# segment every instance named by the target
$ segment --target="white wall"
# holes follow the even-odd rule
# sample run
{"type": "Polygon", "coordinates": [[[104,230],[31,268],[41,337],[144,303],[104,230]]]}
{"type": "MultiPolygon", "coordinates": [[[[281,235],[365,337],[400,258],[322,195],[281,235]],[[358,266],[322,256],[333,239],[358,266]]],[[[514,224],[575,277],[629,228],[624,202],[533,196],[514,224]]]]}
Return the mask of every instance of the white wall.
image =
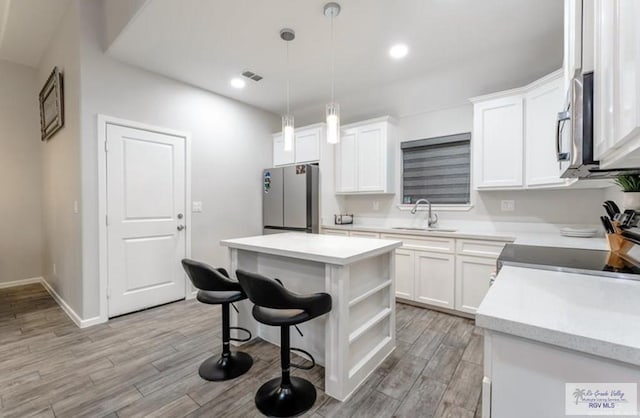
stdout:
{"type": "Polygon", "coordinates": [[[42,184],[40,126],[36,84],[37,75],[35,69],[0,60],[0,190],[2,194],[0,201],[0,249],[0,283],[42,276],[42,271],[42,184]]]}
{"type": "MultiPolygon", "coordinates": [[[[449,212],[437,211],[441,220],[454,220],[458,219],[519,222],[572,223],[597,224],[601,211],[601,205],[604,198],[604,192],[601,188],[594,190],[545,190],[509,191],[471,192],[474,207],[469,212],[449,212]],[[501,200],[515,200],[515,212],[502,212],[500,208],[501,200]]],[[[473,106],[469,104],[431,112],[422,113],[398,118],[400,141],[426,138],[472,131],[473,123],[473,106]]],[[[399,152],[396,174],[396,194],[392,196],[345,196],[342,210],[360,217],[413,219],[424,214],[412,215],[406,211],[400,211],[397,207],[401,198],[400,162],[401,156],[399,152]],[[380,210],[373,210],[374,201],[378,202],[380,210]]]]}
{"type": "Polygon", "coordinates": [[[120,63],[104,53],[103,2],[99,0],[85,0],[80,3],[82,45],[82,177],[83,235],[84,319],[98,315],[98,266],[97,115],[102,114],[192,133],[192,200],[203,202],[204,212],[193,214],[192,233],[192,257],[219,266],[228,266],[228,251],[219,245],[219,239],[260,234],[262,226],[261,189],[261,171],[272,164],[271,133],[277,130],[280,122],[277,116],[223,97],[120,63]]]}
{"type": "Polygon", "coordinates": [[[80,313],[82,308],[81,231],[81,217],[73,211],[74,201],[80,201],[80,123],[79,119],[80,105],[80,65],[78,32],[79,28],[79,19],[77,7],[73,1],[68,8],[38,67],[37,78],[37,86],[42,86],[49,76],[54,66],[58,66],[64,76],[64,96],[65,118],[64,127],[42,146],[43,209],[44,234],[43,275],[46,280],[74,311],[80,313]],[[52,271],[55,263],[57,272],[52,271]]]}

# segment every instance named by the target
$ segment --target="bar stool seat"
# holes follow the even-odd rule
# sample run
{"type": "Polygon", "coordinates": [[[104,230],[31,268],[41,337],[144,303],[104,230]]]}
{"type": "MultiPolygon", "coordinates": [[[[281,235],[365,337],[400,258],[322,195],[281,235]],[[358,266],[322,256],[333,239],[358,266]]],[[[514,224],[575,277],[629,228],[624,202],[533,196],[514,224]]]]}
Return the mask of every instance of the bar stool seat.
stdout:
{"type": "Polygon", "coordinates": [[[254,318],[258,321],[267,325],[277,326],[281,327],[281,361],[282,375],[263,384],[256,393],[255,402],[258,409],[267,416],[288,417],[300,415],[312,407],[316,399],[316,390],[312,383],[303,378],[290,376],[290,367],[305,368],[290,363],[290,350],[301,351],[311,358],[313,368],[315,361],[311,355],[303,350],[290,347],[290,327],[310,320],[325,314],[331,310],[332,304],[331,296],[326,293],[318,293],[310,295],[299,295],[288,290],[279,282],[261,275],[237,269],[236,275],[243,289],[249,298],[255,305],[252,311],[254,318]]]}
{"type": "Polygon", "coordinates": [[[200,302],[208,304],[216,304],[231,303],[245,299],[246,299],[246,295],[242,292],[238,291],[209,291],[199,290],[197,294],[196,299],[200,302]]]}
{"type": "Polygon", "coordinates": [[[222,329],[223,351],[220,356],[213,356],[205,360],[199,367],[199,374],[203,379],[211,381],[221,381],[233,379],[247,372],[253,364],[253,358],[248,354],[240,351],[230,352],[230,341],[247,341],[251,339],[251,333],[246,329],[230,326],[229,308],[232,303],[248,298],[239,283],[230,279],[226,270],[222,268],[215,269],[207,264],[188,259],[183,259],[182,264],[193,285],[198,289],[197,300],[204,304],[222,305],[222,329]],[[231,329],[241,330],[249,334],[245,339],[231,338],[230,333],[231,329]]]}

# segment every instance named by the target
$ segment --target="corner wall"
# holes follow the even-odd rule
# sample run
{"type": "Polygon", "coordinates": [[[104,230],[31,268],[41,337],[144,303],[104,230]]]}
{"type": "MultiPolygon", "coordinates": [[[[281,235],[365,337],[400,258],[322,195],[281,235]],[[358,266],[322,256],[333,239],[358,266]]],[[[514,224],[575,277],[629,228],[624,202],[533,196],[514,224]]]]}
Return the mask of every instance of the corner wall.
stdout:
{"type": "Polygon", "coordinates": [[[29,67],[0,60],[0,130],[0,190],[2,194],[0,201],[0,248],[0,283],[20,280],[42,276],[42,236],[42,184],[40,126],[36,84],[36,71],[29,67]]]}
{"type": "Polygon", "coordinates": [[[71,1],[68,6],[67,10],[38,67],[36,86],[43,86],[55,66],[59,67],[64,77],[64,98],[65,116],[64,127],[45,143],[41,144],[42,152],[42,177],[43,185],[42,204],[44,232],[42,265],[43,277],[58,295],[80,316],[83,308],[82,289],[82,270],[81,219],[79,214],[74,212],[74,202],[80,202],[81,179],[80,174],[80,84],[79,15],[76,1],[71,1]]]}

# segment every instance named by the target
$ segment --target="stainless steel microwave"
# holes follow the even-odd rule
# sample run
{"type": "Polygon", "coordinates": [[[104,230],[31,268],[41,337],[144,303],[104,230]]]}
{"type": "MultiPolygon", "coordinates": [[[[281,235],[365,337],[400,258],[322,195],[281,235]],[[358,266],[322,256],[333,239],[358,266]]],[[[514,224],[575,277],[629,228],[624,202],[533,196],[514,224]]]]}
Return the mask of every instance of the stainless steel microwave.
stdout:
{"type": "Polygon", "coordinates": [[[560,166],[561,178],[600,179],[612,178],[624,171],[638,171],[634,169],[601,169],[594,155],[594,79],[593,72],[582,74],[579,68],[571,81],[564,110],[558,114],[556,136],[557,156],[560,166]]]}
{"type": "Polygon", "coordinates": [[[557,147],[557,158],[560,164],[561,178],[582,178],[594,176],[594,170],[599,173],[599,163],[594,157],[593,134],[593,72],[584,74],[578,69],[571,81],[564,110],[558,114],[556,143],[557,147]]]}

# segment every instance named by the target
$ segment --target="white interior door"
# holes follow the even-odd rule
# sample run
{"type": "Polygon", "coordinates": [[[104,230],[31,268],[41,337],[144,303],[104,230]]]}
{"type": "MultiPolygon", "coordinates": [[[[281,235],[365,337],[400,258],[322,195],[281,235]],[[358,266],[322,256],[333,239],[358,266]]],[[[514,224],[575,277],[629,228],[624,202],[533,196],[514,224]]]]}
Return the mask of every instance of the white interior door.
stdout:
{"type": "Polygon", "coordinates": [[[186,138],[139,129],[107,124],[107,225],[108,247],[108,313],[110,317],[185,298],[186,280],[179,261],[186,256],[186,170],[186,138]]]}

